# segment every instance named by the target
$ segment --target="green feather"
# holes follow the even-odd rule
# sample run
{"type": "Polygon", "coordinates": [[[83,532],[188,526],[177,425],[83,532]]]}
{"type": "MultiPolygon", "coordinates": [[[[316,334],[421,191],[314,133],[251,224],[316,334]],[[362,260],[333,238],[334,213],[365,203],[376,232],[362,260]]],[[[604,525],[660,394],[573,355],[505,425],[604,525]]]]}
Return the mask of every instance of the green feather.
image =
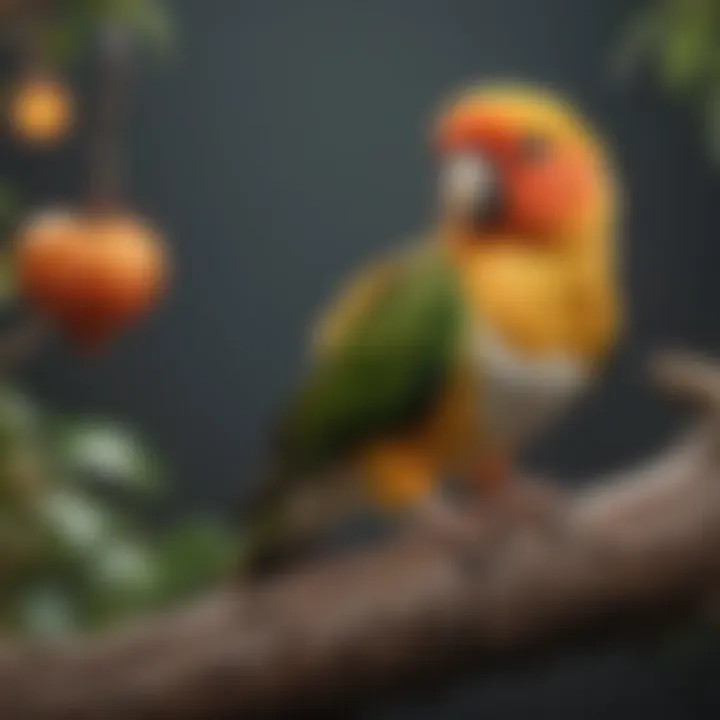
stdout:
{"type": "MultiPolygon", "coordinates": [[[[409,428],[427,415],[441,394],[458,353],[463,322],[463,303],[454,270],[437,248],[431,250],[424,246],[370,271],[382,278],[365,297],[361,308],[354,304],[345,324],[329,344],[318,352],[281,425],[279,445],[281,474],[306,474],[322,470],[371,440],[409,428]]],[[[338,304],[342,312],[343,297],[338,304]]]]}

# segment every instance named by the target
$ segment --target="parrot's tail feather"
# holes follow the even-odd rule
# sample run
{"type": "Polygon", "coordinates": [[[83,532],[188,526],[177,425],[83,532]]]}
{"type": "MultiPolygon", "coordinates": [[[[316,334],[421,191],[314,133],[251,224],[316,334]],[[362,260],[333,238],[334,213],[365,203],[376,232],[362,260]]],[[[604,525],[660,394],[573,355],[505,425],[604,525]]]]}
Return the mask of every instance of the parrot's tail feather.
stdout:
{"type": "Polygon", "coordinates": [[[283,475],[273,475],[267,483],[262,483],[260,492],[252,501],[245,515],[246,523],[241,535],[239,559],[236,565],[238,577],[246,579],[270,576],[299,565],[317,554],[321,541],[328,531],[339,524],[358,504],[357,482],[343,476],[335,475],[322,482],[290,482],[283,475]]]}

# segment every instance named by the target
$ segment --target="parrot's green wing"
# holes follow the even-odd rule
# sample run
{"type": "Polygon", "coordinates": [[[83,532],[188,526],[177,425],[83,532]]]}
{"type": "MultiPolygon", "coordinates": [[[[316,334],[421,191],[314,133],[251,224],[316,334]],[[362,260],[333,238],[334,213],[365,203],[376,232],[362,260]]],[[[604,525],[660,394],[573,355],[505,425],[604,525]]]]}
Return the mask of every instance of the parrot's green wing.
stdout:
{"type": "Polygon", "coordinates": [[[280,427],[279,440],[280,462],[286,473],[303,474],[328,466],[367,441],[410,427],[427,413],[441,394],[458,354],[463,324],[463,304],[455,273],[439,250],[423,247],[372,267],[358,278],[335,304],[333,310],[321,323],[312,364],[280,427]]]}

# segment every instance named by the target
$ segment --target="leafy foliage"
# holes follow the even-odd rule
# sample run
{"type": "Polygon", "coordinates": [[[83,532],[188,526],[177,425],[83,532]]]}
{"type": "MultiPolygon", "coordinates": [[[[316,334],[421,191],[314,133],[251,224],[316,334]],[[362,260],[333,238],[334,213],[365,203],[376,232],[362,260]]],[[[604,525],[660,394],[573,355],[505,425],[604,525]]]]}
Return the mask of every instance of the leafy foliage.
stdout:
{"type": "Polygon", "coordinates": [[[720,160],[720,0],[654,0],[646,4],[626,29],[616,58],[617,70],[621,76],[626,76],[642,67],[650,70],[654,78],[666,92],[692,104],[705,119],[708,142],[716,157],[720,160]]]}
{"type": "Polygon", "coordinates": [[[97,627],[131,613],[188,596],[217,579],[229,565],[233,545],[231,536],[217,523],[186,522],[154,534],[138,518],[137,502],[147,502],[158,490],[158,464],[150,451],[124,427],[86,420],[58,422],[10,387],[0,390],[0,546],[4,558],[0,570],[0,625],[35,634],[60,634],[97,627]]]}
{"type": "Polygon", "coordinates": [[[62,5],[61,11],[52,15],[41,30],[45,54],[50,61],[59,64],[68,64],[77,60],[91,46],[97,33],[104,28],[111,27],[125,31],[145,45],[164,52],[173,46],[174,28],[165,0],[69,0],[62,5]]]}
{"type": "MultiPolygon", "coordinates": [[[[189,519],[162,530],[152,529],[150,503],[160,499],[163,488],[161,464],[151,450],[128,427],[96,418],[67,418],[46,411],[21,392],[7,379],[0,379],[0,633],[13,632],[52,637],[99,627],[138,611],[186,598],[221,576],[229,566],[235,539],[218,523],[189,519]]],[[[40,61],[52,65],[67,64],[81,57],[105,28],[124,30],[152,47],[168,48],[172,38],[171,22],[162,0],[67,0],[55,13],[39,18],[40,61]]],[[[0,180],[0,310],[16,300],[10,239],[24,213],[10,181],[0,180]]]]}
{"type": "Polygon", "coordinates": [[[125,426],[93,418],[61,418],[46,412],[7,382],[0,385],[0,632],[11,630],[42,635],[57,635],[100,626],[135,612],[188,597],[220,577],[230,565],[235,538],[218,523],[189,519],[161,531],[153,531],[147,520],[152,503],[160,498],[163,488],[161,464],[147,446],[125,426]]]}

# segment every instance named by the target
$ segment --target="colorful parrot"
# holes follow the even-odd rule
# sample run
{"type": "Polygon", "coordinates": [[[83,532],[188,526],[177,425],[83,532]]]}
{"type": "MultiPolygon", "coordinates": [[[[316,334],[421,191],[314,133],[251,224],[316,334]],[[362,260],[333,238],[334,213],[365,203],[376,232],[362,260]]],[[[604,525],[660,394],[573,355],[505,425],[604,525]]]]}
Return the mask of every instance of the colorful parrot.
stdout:
{"type": "Polygon", "coordinates": [[[280,423],[273,469],[251,516],[247,561],[261,568],[281,545],[297,549],[350,486],[387,510],[425,508],[432,519],[451,517],[435,491],[445,477],[460,476],[487,495],[502,496],[513,491],[514,461],[519,449],[592,382],[618,334],[621,304],[615,258],[617,207],[615,176],[603,146],[587,123],[562,100],[541,89],[518,85],[494,85],[466,91],[440,114],[434,136],[439,168],[439,216],[435,229],[407,248],[369,266],[337,296],[316,329],[310,366],[280,423]]]}

